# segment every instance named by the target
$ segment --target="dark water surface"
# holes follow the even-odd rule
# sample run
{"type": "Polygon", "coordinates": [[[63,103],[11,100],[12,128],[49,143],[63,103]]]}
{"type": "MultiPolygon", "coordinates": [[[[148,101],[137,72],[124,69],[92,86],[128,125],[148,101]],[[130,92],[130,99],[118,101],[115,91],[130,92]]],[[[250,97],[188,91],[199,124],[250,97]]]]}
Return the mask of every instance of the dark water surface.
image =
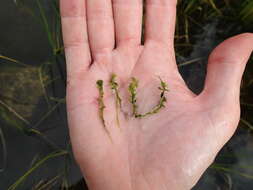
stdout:
{"type": "MultiPolygon", "coordinates": [[[[17,7],[14,1],[6,0],[1,0],[0,5],[0,55],[4,55],[18,60],[33,67],[20,67],[16,64],[6,61],[0,60],[0,99],[8,100],[8,98],[18,100],[16,101],[9,101],[9,105],[13,105],[17,111],[29,121],[31,126],[35,125],[38,121],[48,113],[49,109],[47,103],[44,98],[38,75],[38,67],[47,61],[51,59],[51,51],[45,31],[41,23],[34,18],[25,9],[17,7]]],[[[29,169],[38,158],[43,157],[55,150],[50,144],[33,135],[27,136],[5,121],[0,116],[0,124],[6,141],[7,149],[7,164],[4,172],[0,172],[0,189],[5,190],[29,169]]],[[[69,167],[68,176],[70,185],[78,182],[81,178],[80,172],[72,161],[66,164],[66,159],[59,157],[49,161],[37,170],[27,179],[22,187],[17,189],[29,189],[41,180],[47,180],[59,174],[65,167],[69,167]]],[[[65,105],[62,104],[45,120],[37,127],[47,136],[47,138],[60,148],[65,149],[69,143],[67,127],[65,105]]],[[[60,85],[55,89],[62,98],[65,92],[63,85],[58,83],[60,85]]],[[[2,152],[3,148],[0,144],[0,167],[2,167],[3,159],[2,152]]],[[[38,9],[36,5],[33,1],[26,1],[31,8],[38,9]]],[[[50,9],[48,9],[48,13],[50,16],[50,9]]]]}
{"type": "MultiPolygon", "coordinates": [[[[41,84],[40,71],[41,65],[46,64],[52,60],[52,50],[48,41],[45,30],[39,21],[33,18],[26,9],[17,7],[13,1],[9,0],[1,0],[0,5],[0,55],[4,55],[18,60],[29,65],[28,67],[19,66],[9,61],[0,60],[0,108],[5,106],[1,105],[1,100],[5,102],[9,106],[15,109],[16,112],[30,122],[24,126],[30,127],[34,127],[44,133],[43,137],[33,134],[20,132],[16,127],[24,125],[24,121],[20,121],[17,116],[5,108],[0,109],[0,126],[5,138],[7,149],[7,163],[4,171],[0,173],[0,189],[5,190],[12,184],[39,160],[58,148],[65,150],[69,148],[69,140],[67,126],[65,104],[52,100],[49,104],[45,94],[45,90],[41,84]]],[[[190,52],[186,55],[177,55],[178,63],[183,65],[179,67],[181,73],[189,86],[194,92],[198,93],[202,90],[205,78],[207,58],[210,52],[219,42],[225,38],[224,30],[221,20],[217,19],[207,23],[200,28],[196,28],[195,34],[191,39],[194,45],[190,52]],[[184,64],[185,62],[196,60],[193,64],[184,64]]],[[[249,175],[253,175],[253,170],[249,167],[253,166],[253,137],[247,130],[242,128],[237,131],[237,133],[221,152],[217,160],[219,163],[230,164],[233,171],[238,171],[249,175]]],[[[26,190],[31,189],[42,180],[49,180],[61,173],[67,180],[70,186],[76,184],[81,179],[81,175],[72,157],[57,157],[48,161],[35,171],[26,179],[24,184],[16,189],[26,190]]],[[[194,189],[197,190],[231,190],[246,190],[253,189],[253,180],[235,172],[231,172],[225,173],[221,171],[210,168],[204,175],[199,183],[194,189]]],[[[50,96],[61,98],[65,98],[65,86],[64,81],[59,77],[53,85],[46,89],[46,93],[50,96]]],[[[244,31],[235,23],[231,23],[230,28],[226,28],[227,31],[233,31],[229,35],[235,34],[244,31]]],[[[64,60],[62,63],[63,72],[56,69],[59,67],[51,67],[50,73],[59,76],[64,72],[64,60]]],[[[38,8],[34,1],[26,1],[28,5],[38,12],[38,8]]],[[[3,150],[3,146],[0,145],[0,167],[4,161],[3,150]]],[[[45,4],[46,13],[50,17],[52,13],[52,9],[46,5],[48,1],[43,1],[45,4]]],[[[62,184],[58,184],[52,189],[56,189],[62,184]]]]}

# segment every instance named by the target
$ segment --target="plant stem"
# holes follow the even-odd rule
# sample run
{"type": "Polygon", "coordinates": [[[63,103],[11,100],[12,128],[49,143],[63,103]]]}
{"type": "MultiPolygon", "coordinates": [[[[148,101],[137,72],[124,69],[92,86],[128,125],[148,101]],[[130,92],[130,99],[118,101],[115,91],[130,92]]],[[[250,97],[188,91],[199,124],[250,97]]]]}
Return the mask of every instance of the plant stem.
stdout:
{"type": "Polygon", "coordinates": [[[138,81],[137,79],[133,77],[131,80],[131,82],[129,86],[128,90],[130,94],[130,103],[132,104],[132,108],[133,112],[132,115],[136,117],[137,114],[138,116],[137,111],[138,107],[137,102],[137,95],[138,81]]]}
{"type": "Polygon", "coordinates": [[[118,127],[120,127],[119,114],[119,110],[121,109],[122,105],[122,99],[120,97],[118,89],[119,86],[117,82],[116,81],[116,77],[118,77],[114,74],[112,74],[110,82],[111,89],[114,91],[115,97],[116,113],[116,118],[118,127]]]}
{"type": "Polygon", "coordinates": [[[139,114],[137,108],[138,108],[137,103],[137,93],[138,83],[137,79],[133,78],[132,77],[132,81],[129,86],[129,91],[131,95],[130,101],[132,105],[133,111],[133,116],[136,118],[144,118],[144,117],[158,113],[161,109],[165,107],[165,102],[166,104],[167,100],[165,96],[165,93],[169,91],[168,89],[168,85],[159,77],[160,81],[160,87],[157,88],[161,91],[159,103],[150,111],[145,113],[146,114],[139,114]]]}
{"type": "Polygon", "coordinates": [[[0,129],[0,140],[2,145],[3,155],[2,153],[3,157],[3,163],[1,168],[0,169],[0,173],[5,171],[5,170],[7,163],[7,148],[6,141],[4,135],[4,134],[1,128],[0,129]]]}
{"type": "Polygon", "coordinates": [[[104,84],[103,80],[99,80],[96,82],[99,93],[98,101],[99,103],[99,116],[102,122],[104,129],[108,135],[111,141],[112,141],[112,139],[108,130],[107,129],[104,117],[104,110],[106,107],[104,103],[104,84]]]}
{"type": "Polygon", "coordinates": [[[31,168],[21,177],[13,184],[7,189],[9,190],[13,190],[17,189],[17,188],[21,183],[25,181],[26,178],[32,174],[32,172],[33,172],[37,169],[43,164],[47,161],[53,158],[59,157],[65,155],[70,154],[66,151],[63,150],[55,152],[52,153],[40,160],[31,168]]]}
{"type": "Polygon", "coordinates": [[[103,81],[102,80],[98,80],[97,83],[97,87],[99,91],[99,96],[98,100],[99,104],[99,116],[102,122],[104,127],[105,127],[104,111],[105,107],[103,99],[104,97],[103,81]]]}

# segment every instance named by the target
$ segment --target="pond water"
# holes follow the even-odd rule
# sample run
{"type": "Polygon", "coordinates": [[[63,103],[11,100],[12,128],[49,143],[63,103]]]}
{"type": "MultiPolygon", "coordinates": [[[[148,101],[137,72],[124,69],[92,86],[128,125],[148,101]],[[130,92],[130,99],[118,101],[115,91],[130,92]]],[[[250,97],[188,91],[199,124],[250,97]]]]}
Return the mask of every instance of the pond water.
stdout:
{"type": "MultiPolygon", "coordinates": [[[[53,151],[55,151],[52,144],[56,145],[62,149],[66,149],[69,142],[66,119],[65,103],[61,104],[39,125],[38,121],[45,117],[50,109],[54,108],[55,104],[49,106],[45,99],[39,76],[39,67],[50,60],[52,56],[50,46],[43,26],[23,8],[16,5],[14,1],[2,0],[0,4],[0,24],[5,27],[0,30],[0,55],[8,56],[30,66],[24,67],[9,61],[1,60],[0,65],[0,99],[29,121],[29,127],[37,125],[36,128],[45,134],[46,140],[33,134],[27,135],[16,129],[16,125],[23,125],[22,121],[15,124],[6,121],[7,119],[2,112],[0,123],[5,139],[7,151],[7,163],[4,171],[0,173],[0,189],[6,189],[28,170],[39,160],[53,151]],[[50,144],[47,141],[54,142],[50,144]]],[[[72,160],[69,161],[59,157],[48,161],[37,170],[28,178],[20,189],[29,189],[42,180],[47,180],[56,176],[66,168],[68,169],[68,180],[70,185],[76,184],[81,178],[80,172],[72,160]]],[[[64,96],[65,91],[63,82],[59,81],[58,86],[55,90],[58,94],[62,94],[59,98],[64,96]]],[[[35,3],[31,1],[26,2],[30,7],[38,12],[38,8],[35,3]]],[[[4,160],[4,156],[2,156],[3,148],[4,147],[0,146],[0,168],[4,160]]],[[[12,113],[7,112],[11,120],[17,120],[12,113]]],[[[47,12],[50,16],[50,8],[47,12]]],[[[52,92],[52,89],[47,90],[52,92]]]]}
{"type": "MultiPolygon", "coordinates": [[[[0,146],[0,168],[5,168],[0,173],[0,189],[7,189],[28,171],[35,167],[37,163],[58,150],[70,150],[64,98],[65,90],[65,66],[63,53],[53,54],[45,29],[39,20],[40,16],[38,5],[32,0],[21,1],[34,11],[35,17],[31,16],[31,12],[22,6],[17,6],[14,1],[6,0],[1,0],[0,7],[0,54],[16,60],[9,60],[3,57],[0,61],[0,139],[4,139],[0,146]]],[[[222,189],[247,190],[253,188],[253,164],[253,137],[250,130],[246,127],[244,122],[231,140],[222,150],[216,161],[220,165],[209,168],[194,190],[209,190],[222,189]]],[[[182,49],[179,42],[177,49],[178,53],[177,57],[180,71],[190,88],[197,93],[201,92],[205,77],[207,58],[212,49],[227,36],[245,31],[253,31],[253,28],[247,29],[237,26],[237,21],[232,21],[224,30],[221,17],[204,23],[201,27],[195,27],[191,39],[193,45],[187,53],[180,53],[182,49]]],[[[75,189],[84,189],[85,185],[81,181],[81,174],[72,156],[61,154],[51,159],[47,159],[27,177],[17,189],[23,190],[41,188],[45,184],[51,182],[46,189],[60,189],[60,186],[71,186],[75,189]]],[[[54,18],[54,11],[48,0],[41,1],[47,18],[54,18]]],[[[251,110],[243,107],[243,113],[245,117],[250,118],[251,110]]],[[[54,25],[53,19],[49,19],[49,25],[54,25]]]]}

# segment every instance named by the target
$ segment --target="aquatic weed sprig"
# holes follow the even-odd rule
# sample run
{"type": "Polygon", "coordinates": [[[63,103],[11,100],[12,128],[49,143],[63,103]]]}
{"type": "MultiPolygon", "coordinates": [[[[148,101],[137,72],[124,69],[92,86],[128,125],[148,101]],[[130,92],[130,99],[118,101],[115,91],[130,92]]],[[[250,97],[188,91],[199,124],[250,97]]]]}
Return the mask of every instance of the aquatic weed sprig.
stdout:
{"type": "Polygon", "coordinates": [[[106,132],[112,141],[109,131],[107,129],[104,117],[104,110],[106,107],[104,103],[104,84],[103,80],[99,80],[96,82],[99,93],[98,101],[99,105],[99,115],[100,119],[102,122],[104,128],[106,132]]]}
{"type": "Polygon", "coordinates": [[[168,86],[163,80],[162,82],[162,80],[159,76],[160,82],[160,87],[157,88],[161,91],[159,103],[150,111],[146,113],[143,115],[139,115],[139,117],[143,117],[154,114],[158,113],[161,109],[165,107],[165,102],[166,104],[167,100],[165,96],[165,93],[169,91],[168,86]]]}
{"type": "Polygon", "coordinates": [[[121,109],[122,105],[122,100],[119,94],[119,89],[118,91],[119,86],[117,82],[116,81],[116,77],[118,77],[114,74],[113,73],[110,80],[110,84],[111,88],[114,92],[115,96],[116,112],[116,118],[118,127],[120,127],[119,114],[119,110],[121,109]]]}
{"type": "Polygon", "coordinates": [[[138,108],[137,103],[137,93],[138,83],[137,79],[133,78],[132,77],[132,82],[130,83],[129,87],[130,97],[131,95],[130,101],[132,105],[133,112],[133,116],[136,118],[143,118],[149,115],[152,115],[158,113],[161,109],[165,107],[165,102],[166,104],[167,100],[165,96],[165,93],[169,91],[168,86],[159,76],[160,82],[160,87],[157,88],[161,91],[159,103],[150,111],[144,114],[139,114],[137,108],[138,108]]]}
{"type": "MultiPolygon", "coordinates": [[[[157,105],[155,106],[149,111],[144,114],[142,114],[138,113],[137,96],[137,90],[139,83],[137,79],[133,77],[132,77],[130,83],[128,87],[128,90],[130,94],[130,100],[129,100],[132,105],[132,116],[136,118],[144,118],[144,117],[158,113],[161,109],[165,107],[166,105],[167,100],[165,94],[169,91],[168,86],[159,76],[160,82],[160,86],[157,88],[161,91],[160,95],[160,99],[157,105]]],[[[119,112],[122,107],[122,100],[119,94],[119,85],[116,80],[117,76],[113,73],[109,82],[110,86],[113,91],[115,95],[116,114],[116,118],[117,122],[119,128],[120,127],[119,114],[119,112]]],[[[107,129],[104,116],[104,111],[105,107],[104,100],[104,84],[103,80],[98,80],[96,84],[99,91],[99,95],[98,99],[99,105],[99,116],[101,120],[105,130],[108,134],[110,138],[110,136],[109,132],[107,129]]]]}
{"type": "Polygon", "coordinates": [[[136,117],[138,115],[137,112],[138,107],[137,104],[137,96],[138,80],[135,78],[133,76],[129,85],[128,90],[130,94],[130,102],[132,105],[132,110],[133,114],[132,115],[136,117]]]}

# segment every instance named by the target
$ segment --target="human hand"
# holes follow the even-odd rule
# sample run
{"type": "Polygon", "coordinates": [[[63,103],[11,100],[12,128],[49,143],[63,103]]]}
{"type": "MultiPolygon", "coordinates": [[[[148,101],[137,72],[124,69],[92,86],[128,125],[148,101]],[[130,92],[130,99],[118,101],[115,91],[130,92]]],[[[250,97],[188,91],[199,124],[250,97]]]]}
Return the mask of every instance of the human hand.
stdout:
{"type": "Polygon", "coordinates": [[[61,9],[63,33],[66,53],[68,82],[67,89],[67,103],[70,134],[75,157],[85,177],[90,189],[101,190],[125,190],[158,189],[187,190],[193,187],[203,173],[212,162],[218,152],[233,134],[238,124],[240,113],[239,95],[241,78],[247,61],[253,49],[253,34],[244,34],[231,38],[220,45],[210,56],[206,81],[204,90],[200,95],[196,95],[187,88],[177,69],[173,44],[176,12],[176,0],[146,0],[145,43],[141,46],[142,14],[142,0],[111,0],[61,0],[61,9]],[[164,107],[154,114],[141,118],[133,118],[128,87],[133,76],[140,81],[137,93],[138,113],[145,113],[151,110],[160,100],[160,91],[156,88],[161,85],[158,76],[168,85],[170,91],[165,93],[167,100],[164,107]],[[115,93],[110,86],[111,74],[117,74],[118,91],[122,101],[122,107],[120,107],[115,98],[115,93]],[[97,80],[104,80],[104,100],[105,108],[102,117],[99,102],[99,91],[96,85],[97,80]]]}

